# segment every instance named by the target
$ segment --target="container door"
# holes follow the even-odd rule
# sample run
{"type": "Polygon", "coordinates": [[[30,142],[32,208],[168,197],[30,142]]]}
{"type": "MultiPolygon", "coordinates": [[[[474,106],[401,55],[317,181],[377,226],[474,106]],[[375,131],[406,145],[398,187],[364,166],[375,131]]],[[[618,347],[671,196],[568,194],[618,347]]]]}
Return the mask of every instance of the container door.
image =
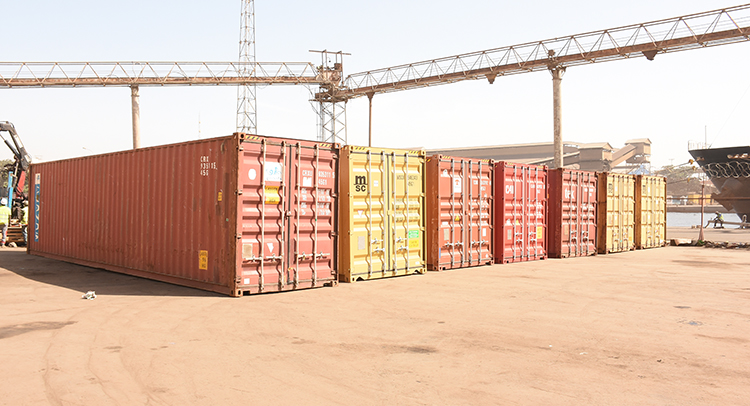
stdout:
{"type": "Polygon", "coordinates": [[[248,290],[255,292],[282,290],[289,280],[286,270],[286,253],[288,249],[286,244],[287,202],[286,198],[289,179],[287,160],[288,148],[283,147],[278,143],[263,139],[258,143],[244,143],[240,166],[240,186],[243,193],[240,197],[242,260],[241,284],[248,290]]]}
{"type": "Polygon", "coordinates": [[[597,178],[595,173],[587,172],[580,173],[581,178],[580,199],[579,197],[580,217],[579,227],[581,227],[580,238],[581,255],[590,255],[596,253],[596,241],[597,237],[596,233],[597,221],[596,217],[597,211],[597,178]]]}
{"type": "Polygon", "coordinates": [[[464,226],[466,201],[465,188],[465,162],[452,159],[443,161],[444,165],[440,166],[442,170],[439,180],[441,193],[440,209],[441,231],[440,259],[445,254],[450,268],[457,268],[462,266],[465,260],[467,247],[466,240],[466,230],[464,226]]]}
{"type": "Polygon", "coordinates": [[[284,208],[287,214],[285,227],[289,234],[285,241],[285,261],[284,283],[293,285],[292,288],[320,286],[322,282],[326,282],[335,279],[335,248],[333,235],[335,230],[336,161],[332,156],[331,149],[321,149],[318,144],[312,145],[293,144],[286,145],[287,151],[285,165],[290,168],[288,172],[289,186],[284,208]]]}
{"type": "Polygon", "coordinates": [[[467,220],[466,225],[467,256],[466,261],[469,266],[493,262],[492,249],[492,231],[490,227],[493,211],[490,198],[492,192],[490,179],[492,175],[490,163],[479,161],[466,161],[468,180],[463,194],[467,209],[465,216],[467,220]]]}
{"type": "Polygon", "coordinates": [[[424,235],[422,235],[423,191],[423,158],[405,153],[400,155],[394,152],[387,156],[388,160],[387,165],[392,187],[392,195],[389,202],[390,207],[391,229],[390,243],[392,248],[390,261],[392,269],[399,274],[408,274],[423,270],[423,243],[424,235]]]}
{"type": "Polygon", "coordinates": [[[388,159],[384,152],[376,153],[368,150],[364,152],[350,152],[349,163],[350,167],[351,213],[351,224],[349,249],[351,272],[351,279],[355,280],[359,278],[367,279],[375,277],[392,276],[388,273],[391,267],[391,252],[393,245],[390,231],[392,222],[390,211],[391,192],[388,159]]]}

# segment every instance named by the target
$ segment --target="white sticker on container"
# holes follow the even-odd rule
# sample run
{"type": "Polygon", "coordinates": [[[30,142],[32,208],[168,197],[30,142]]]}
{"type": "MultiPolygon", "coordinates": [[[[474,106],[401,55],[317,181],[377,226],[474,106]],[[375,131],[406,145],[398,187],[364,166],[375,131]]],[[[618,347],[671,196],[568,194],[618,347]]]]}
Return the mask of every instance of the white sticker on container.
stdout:
{"type": "Polygon", "coordinates": [[[312,177],[303,177],[302,182],[302,186],[305,187],[312,187],[312,177]]]}
{"type": "Polygon", "coordinates": [[[487,230],[483,228],[482,231],[482,236],[485,237],[486,237],[486,232],[487,230]]]}
{"type": "Polygon", "coordinates": [[[462,189],[462,181],[461,177],[454,177],[453,180],[453,193],[461,193],[462,189]]]}
{"type": "Polygon", "coordinates": [[[442,173],[442,177],[449,177],[448,172],[448,171],[444,169],[442,173]]]}
{"type": "Polygon", "coordinates": [[[255,169],[250,169],[248,172],[248,176],[250,180],[255,180],[257,176],[257,173],[255,169]]]}
{"type": "Polygon", "coordinates": [[[245,278],[243,281],[245,285],[249,285],[250,284],[250,280],[249,278],[245,278]]]}
{"type": "Polygon", "coordinates": [[[378,187],[379,185],[379,181],[377,180],[373,180],[373,185],[374,187],[378,187]]]}
{"type": "Polygon", "coordinates": [[[264,167],[264,171],[265,181],[281,182],[282,174],[282,166],[280,163],[272,162],[267,162],[264,167]]]}
{"type": "Polygon", "coordinates": [[[273,243],[267,243],[268,249],[269,249],[269,253],[273,253],[274,247],[273,243]]]}

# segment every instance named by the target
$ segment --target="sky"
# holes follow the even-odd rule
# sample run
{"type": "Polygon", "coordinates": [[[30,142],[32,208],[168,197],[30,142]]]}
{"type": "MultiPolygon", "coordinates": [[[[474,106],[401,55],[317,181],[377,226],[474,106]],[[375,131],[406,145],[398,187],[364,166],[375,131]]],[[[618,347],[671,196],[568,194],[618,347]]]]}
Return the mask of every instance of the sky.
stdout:
{"type": "MultiPolygon", "coordinates": [[[[308,50],[343,51],[352,54],[344,59],[344,75],[374,69],[662,19],[739,5],[722,1],[667,0],[618,2],[573,0],[512,2],[475,0],[447,1],[382,0],[377,2],[255,0],[256,60],[260,62],[320,62],[320,56],[308,50]]],[[[638,58],[568,68],[562,82],[562,129],[565,141],[606,142],[619,149],[628,139],[649,138],[652,142],[652,166],[677,165],[688,162],[687,141],[707,141],[715,147],[750,145],[750,74],[750,42],[658,55],[654,61],[638,58]]],[[[239,59],[241,1],[134,0],[124,3],[93,1],[44,1],[6,2],[2,27],[3,47],[2,62],[130,61],[192,61],[231,62],[239,59]]],[[[395,148],[441,148],[553,141],[552,80],[547,71],[498,78],[491,86],[486,79],[378,95],[373,100],[373,146],[395,148]]],[[[13,122],[32,158],[46,161],[132,149],[130,88],[0,89],[0,120],[13,122]]],[[[140,87],[141,137],[143,147],[228,135],[235,131],[237,95],[236,87],[140,87]]],[[[317,139],[316,115],[305,86],[264,86],[257,90],[258,133],[268,136],[317,139]]],[[[368,145],[368,99],[358,97],[347,104],[348,144],[368,145]]],[[[10,150],[0,146],[0,159],[11,159],[10,150]]]]}

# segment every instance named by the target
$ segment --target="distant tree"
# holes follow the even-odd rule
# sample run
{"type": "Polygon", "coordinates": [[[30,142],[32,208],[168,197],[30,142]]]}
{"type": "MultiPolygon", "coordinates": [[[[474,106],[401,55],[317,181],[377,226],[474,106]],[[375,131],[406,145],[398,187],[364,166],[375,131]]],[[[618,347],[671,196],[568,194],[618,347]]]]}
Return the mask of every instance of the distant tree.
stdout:
{"type": "MultiPolygon", "coordinates": [[[[701,194],[701,180],[703,177],[703,172],[699,167],[688,164],[675,166],[669,165],[657,170],[656,175],[667,177],[667,195],[675,197],[685,196],[689,194],[701,194]]],[[[706,186],[705,192],[707,196],[718,191],[710,184],[706,186]]]]}

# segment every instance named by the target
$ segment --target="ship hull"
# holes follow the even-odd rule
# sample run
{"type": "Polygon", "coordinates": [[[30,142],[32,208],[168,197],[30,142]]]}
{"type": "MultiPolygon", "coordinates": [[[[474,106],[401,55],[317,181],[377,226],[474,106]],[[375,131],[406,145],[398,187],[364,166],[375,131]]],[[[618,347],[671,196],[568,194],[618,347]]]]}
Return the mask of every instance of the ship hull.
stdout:
{"type": "Polygon", "coordinates": [[[688,151],[720,192],[712,194],[712,198],[730,211],[735,211],[742,220],[750,218],[750,146],[743,146],[739,147],[698,149],[688,151]]]}

